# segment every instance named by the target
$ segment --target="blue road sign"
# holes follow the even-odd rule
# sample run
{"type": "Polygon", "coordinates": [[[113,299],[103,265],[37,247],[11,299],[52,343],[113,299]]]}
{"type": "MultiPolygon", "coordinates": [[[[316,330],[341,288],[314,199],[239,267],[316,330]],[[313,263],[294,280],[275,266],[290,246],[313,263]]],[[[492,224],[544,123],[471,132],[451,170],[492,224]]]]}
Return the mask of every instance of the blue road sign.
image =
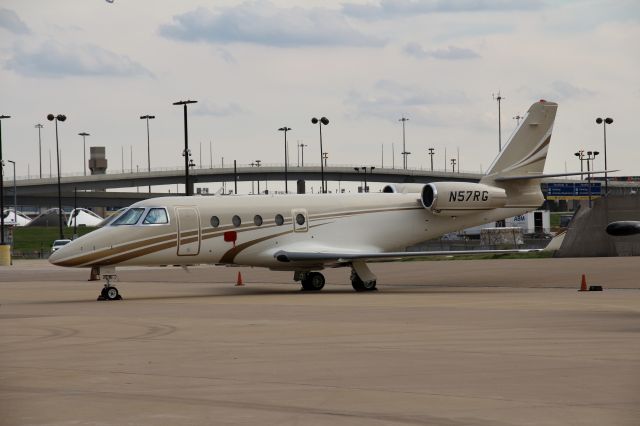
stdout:
{"type": "MultiPolygon", "coordinates": [[[[589,183],[567,183],[549,183],[547,186],[547,196],[556,197],[589,197],[589,183]]],[[[601,196],[601,182],[591,182],[591,196],[601,196]]]]}

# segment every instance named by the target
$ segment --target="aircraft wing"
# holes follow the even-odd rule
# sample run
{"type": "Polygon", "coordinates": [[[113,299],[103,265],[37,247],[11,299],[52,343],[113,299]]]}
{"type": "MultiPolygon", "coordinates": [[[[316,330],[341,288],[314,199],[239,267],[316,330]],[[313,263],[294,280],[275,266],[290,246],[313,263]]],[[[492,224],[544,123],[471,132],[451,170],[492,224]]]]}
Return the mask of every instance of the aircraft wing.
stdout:
{"type": "Polygon", "coordinates": [[[410,258],[437,256],[447,256],[477,254],[528,253],[540,251],[542,249],[508,249],[504,250],[468,250],[446,251],[427,251],[405,252],[350,252],[306,251],[296,251],[280,250],[273,255],[277,260],[284,263],[289,262],[313,262],[322,263],[326,262],[345,263],[356,261],[363,261],[368,262],[400,260],[410,258]]]}

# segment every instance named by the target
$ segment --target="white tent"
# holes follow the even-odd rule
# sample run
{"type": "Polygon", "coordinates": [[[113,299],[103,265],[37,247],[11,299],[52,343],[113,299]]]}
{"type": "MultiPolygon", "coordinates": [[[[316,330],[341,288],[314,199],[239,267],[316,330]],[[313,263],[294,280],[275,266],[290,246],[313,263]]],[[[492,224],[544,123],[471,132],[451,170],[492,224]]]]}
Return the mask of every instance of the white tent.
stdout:
{"type": "Polygon", "coordinates": [[[17,224],[16,221],[16,215],[13,210],[5,210],[4,214],[4,218],[5,224],[9,225],[22,226],[26,226],[31,220],[29,217],[19,212],[17,214],[17,224]]]}
{"type": "Polygon", "coordinates": [[[74,226],[74,221],[77,226],[82,226],[95,227],[104,220],[100,216],[93,212],[84,208],[78,208],[73,210],[69,216],[67,223],[67,226],[71,227],[74,226]]]}

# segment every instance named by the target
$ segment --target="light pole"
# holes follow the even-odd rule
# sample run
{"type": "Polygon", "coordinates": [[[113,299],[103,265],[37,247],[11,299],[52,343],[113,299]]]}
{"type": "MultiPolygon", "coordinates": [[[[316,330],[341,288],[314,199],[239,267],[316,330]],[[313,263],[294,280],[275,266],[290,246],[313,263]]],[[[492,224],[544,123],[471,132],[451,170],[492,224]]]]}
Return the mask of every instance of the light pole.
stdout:
{"type": "MultiPolygon", "coordinates": [[[[362,169],[364,172],[364,192],[366,193],[370,192],[368,191],[367,178],[367,167],[363,165],[362,169]]],[[[369,169],[369,173],[371,174],[375,168],[375,166],[368,167],[369,169]]]]}
{"type": "MultiPolygon", "coordinates": [[[[359,172],[360,168],[358,167],[354,167],[354,169],[357,173],[359,177],[359,172]]],[[[362,193],[363,191],[364,193],[364,188],[365,187],[361,186],[363,189],[362,193]]],[[[362,185],[362,181],[360,181],[360,185],[362,185]]]]}
{"type": "Polygon", "coordinates": [[[433,157],[435,152],[434,148],[428,148],[430,159],[431,171],[433,171],[433,157]]]}
{"type": "Polygon", "coordinates": [[[588,188],[589,205],[590,209],[592,205],[592,200],[591,179],[591,172],[590,174],[591,169],[589,161],[595,159],[595,157],[600,153],[597,151],[587,151],[587,155],[585,159],[587,163],[588,185],[589,189],[588,188]]]}
{"type": "Polygon", "coordinates": [[[197,103],[197,101],[191,100],[184,101],[178,101],[173,103],[173,105],[183,105],[184,125],[184,131],[185,147],[183,153],[185,160],[185,196],[192,196],[192,188],[190,187],[189,176],[189,163],[190,151],[188,147],[188,134],[187,111],[187,105],[190,104],[197,103]]]}
{"type": "MultiPolygon", "coordinates": [[[[258,195],[260,195],[260,182],[259,177],[258,175],[257,183],[257,187],[258,195]]],[[[261,165],[261,160],[255,160],[255,163],[256,167],[260,167],[261,165]]]]}
{"type": "Polygon", "coordinates": [[[455,172],[455,170],[456,160],[457,159],[453,158],[450,160],[452,165],[452,170],[454,174],[455,172]]]}
{"type": "Polygon", "coordinates": [[[2,158],[2,128],[1,124],[3,119],[11,118],[11,116],[5,115],[0,115],[0,245],[5,245],[4,234],[4,188],[3,184],[4,178],[3,168],[4,164],[2,158]]]}
{"type": "Polygon", "coordinates": [[[580,162],[581,173],[580,176],[580,180],[583,180],[583,168],[584,154],[584,150],[580,150],[576,152],[575,151],[574,155],[579,158],[580,162]]]}
{"type": "Polygon", "coordinates": [[[300,144],[301,154],[301,167],[304,167],[304,148],[309,145],[302,143],[300,144]]]}
{"type": "Polygon", "coordinates": [[[517,122],[517,126],[519,126],[520,120],[524,118],[525,117],[521,116],[519,114],[513,117],[513,120],[514,118],[517,122]]]}
{"type": "Polygon", "coordinates": [[[398,121],[402,122],[402,126],[403,146],[403,150],[402,154],[404,157],[403,163],[403,167],[406,171],[408,162],[407,161],[407,155],[410,154],[406,151],[405,134],[405,125],[406,121],[410,121],[408,120],[410,119],[403,117],[398,120],[398,121]]]}
{"type": "Polygon", "coordinates": [[[90,136],[90,134],[86,132],[82,132],[77,134],[83,137],[83,168],[84,176],[86,176],[86,163],[87,165],[86,158],[86,136],[90,136]]]}
{"type": "Polygon", "coordinates": [[[493,96],[494,100],[496,100],[498,104],[498,108],[499,134],[499,152],[501,152],[501,100],[505,99],[502,97],[500,92],[498,92],[496,97],[495,93],[493,96]]]}
{"type": "Polygon", "coordinates": [[[293,130],[292,129],[286,126],[281,127],[277,130],[285,132],[284,133],[284,169],[285,191],[286,195],[288,192],[288,155],[287,136],[287,132],[291,130],[293,130]]]}
{"type": "Polygon", "coordinates": [[[43,125],[38,123],[34,127],[38,129],[39,145],[39,176],[41,180],[42,178],[42,156],[41,137],[41,130],[44,126],[43,125]]]}
{"type": "MultiPolygon", "coordinates": [[[[148,157],[148,170],[149,174],[151,172],[150,159],[150,139],[149,124],[149,120],[151,119],[155,119],[155,115],[150,115],[146,114],[148,115],[140,116],[140,119],[142,119],[146,120],[147,137],[148,157]]],[[[148,189],[150,194],[151,192],[151,185],[149,185],[148,189]]]]}
{"type": "Polygon", "coordinates": [[[46,118],[50,121],[55,121],[56,146],[57,164],[57,181],[58,199],[58,203],[59,229],[59,233],[60,239],[64,239],[63,226],[62,213],[61,190],[61,183],[60,160],[59,155],[60,151],[59,149],[58,126],[58,121],[63,122],[66,120],[66,116],[62,114],[58,114],[57,116],[53,114],[48,114],[46,118]]]}
{"type": "Polygon", "coordinates": [[[320,153],[321,177],[321,192],[326,193],[325,183],[324,178],[324,168],[323,163],[324,155],[322,141],[322,125],[328,125],[329,121],[326,117],[322,117],[318,119],[314,116],[311,120],[312,124],[318,124],[319,126],[320,153]]]}
{"type": "Polygon", "coordinates": [[[607,162],[607,157],[606,134],[606,124],[612,124],[614,120],[609,117],[603,119],[599,117],[595,120],[597,124],[603,124],[604,147],[605,179],[605,197],[608,193],[608,183],[607,162]]]}
{"type": "Polygon", "coordinates": [[[11,160],[8,160],[9,163],[12,163],[13,169],[13,182],[14,202],[14,218],[15,226],[17,226],[17,207],[16,176],[16,165],[15,161],[11,160]]]}
{"type": "Polygon", "coordinates": [[[412,154],[410,153],[412,152],[404,151],[401,154],[403,155],[404,159],[403,158],[404,163],[404,167],[405,171],[407,169],[408,161],[408,155],[412,154]]]}

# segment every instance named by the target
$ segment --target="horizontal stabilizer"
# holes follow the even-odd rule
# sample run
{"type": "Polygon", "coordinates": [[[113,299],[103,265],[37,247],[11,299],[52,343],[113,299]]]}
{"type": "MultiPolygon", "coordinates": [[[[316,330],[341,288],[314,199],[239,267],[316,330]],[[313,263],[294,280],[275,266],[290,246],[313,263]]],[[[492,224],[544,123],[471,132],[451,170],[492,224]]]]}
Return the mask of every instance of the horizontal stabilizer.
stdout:
{"type": "Polygon", "coordinates": [[[579,175],[598,174],[610,173],[620,171],[618,170],[608,170],[604,171],[580,172],[563,173],[547,174],[533,174],[521,176],[511,176],[497,177],[493,180],[498,181],[526,180],[535,179],[540,179],[556,177],[575,176],[579,175]]]}
{"type": "Polygon", "coordinates": [[[347,263],[358,260],[363,261],[375,261],[398,260],[408,258],[412,258],[436,256],[452,256],[456,255],[489,254],[524,253],[528,253],[542,251],[539,249],[514,249],[510,250],[469,250],[447,251],[427,251],[405,252],[310,252],[303,252],[280,250],[273,255],[279,262],[320,262],[333,261],[339,263],[347,263]]]}
{"type": "Polygon", "coordinates": [[[638,234],[640,234],[640,221],[619,221],[615,222],[612,222],[607,226],[606,231],[609,235],[616,236],[628,236],[638,234]]]}

